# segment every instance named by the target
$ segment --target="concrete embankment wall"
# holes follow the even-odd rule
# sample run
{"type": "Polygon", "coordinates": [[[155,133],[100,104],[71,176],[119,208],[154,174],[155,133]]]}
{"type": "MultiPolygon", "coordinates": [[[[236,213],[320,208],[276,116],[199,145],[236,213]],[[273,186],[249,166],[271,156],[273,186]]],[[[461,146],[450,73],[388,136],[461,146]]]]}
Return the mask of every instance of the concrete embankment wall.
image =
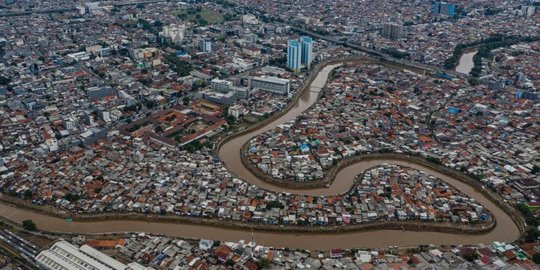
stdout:
{"type": "Polygon", "coordinates": [[[97,214],[79,214],[75,213],[71,214],[53,207],[35,205],[21,199],[12,197],[5,195],[1,195],[0,199],[3,203],[39,213],[63,219],[70,217],[73,222],[79,222],[98,223],[104,221],[117,220],[151,222],[189,224],[217,227],[235,230],[269,232],[296,233],[336,233],[355,232],[375,230],[394,230],[427,231],[453,233],[478,234],[486,233],[492,230],[496,226],[496,222],[493,218],[491,223],[475,224],[460,224],[444,223],[409,221],[377,221],[364,224],[329,226],[304,226],[290,225],[284,226],[261,223],[243,222],[201,217],[190,217],[170,215],[147,214],[136,212],[109,213],[97,214]]]}
{"type": "MultiPolygon", "coordinates": [[[[109,220],[134,220],[155,222],[178,223],[194,224],[227,228],[233,230],[242,230],[297,233],[301,232],[312,233],[337,233],[386,229],[393,230],[430,231],[453,233],[480,234],[490,232],[496,225],[496,219],[487,224],[456,224],[409,221],[375,222],[367,224],[322,227],[318,226],[282,226],[243,222],[225,221],[209,218],[198,218],[168,215],[161,215],[137,213],[71,214],[49,206],[38,206],[26,201],[5,195],[0,195],[0,201],[22,208],[61,218],[72,217],[74,222],[97,222],[109,220]]],[[[345,58],[336,59],[319,64],[306,80],[290,104],[284,110],[277,113],[271,117],[235,134],[228,136],[219,143],[216,152],[225,143],[238,136],[244,135],[268,124],[284,114],[294,106],[303,92],[307,90],[319,71],[326,66],[334,64],[356,62],[377,63],[377,60],[357,56],[345,58]]],[[[440,172],[462,180],[475,188],[491,199],[513,218],[522,233],[524,232],[524,220],[513,208],[504,203],[499,203],[498,195],[483,189],[477,181],[450,169],[432,164],[420,158],[416,157],[421,164],[440,172]]],[[[329,179],[334,179],[336,173],[344,166],[370,158],[376,158],[372,156],[359,156],[354,158],[342,161],[334,170],[328,171],[329,179]]],[[[401,160],[412,162],[414,157],[400,156],[401,160]]],[[[400,154],[383,154],[387,159],[391,155],[395,156],[400,154]]],[[[248,161],[245,167],[252,168],[248,161]]],[[[242,162],[245,162],[243,157],[242,162]]]]}
{"type": "Polygon", "coordinates": [[[348,57],[336,58],[325,61],[316,65],[304,81],[295,95],[285,108],[280,111],[274,113],[269,117],[244,129],[233,134],[228,135],[221,140],[220,141],[215,149],[217,155],[222,145],[237,137],[244,135],[259,129],[271,123],[277,119],[284,115],[293,108],[300,98],[304,92],[309,91],[311,85],[313,81],[317,76],[320,71],[324,68],[331,65],[349,63],[380,63],[382,62],[374,58],[370,58],[366,56],[350,56],[348,57]]]}
{"type": "MultiPolygon", "coordinates": [[[[295,189],[303,189],[320,188],[332,183],[340,170],[355,163],[364,161],[381,160],[390,163],[393,161],[398,161],[415,163],[465,183],[472,187],[498,206],[514,220],[522,236],[526,229],[524,218],[516,209],[504,202],[499,195],[488,189],[483,188],[480,182],[469,176],[455,170],[439,165],[430,162],[420,157],[396,153],[370,154],[362,155],[343,160],[326,172],[325,178],[319,181],[305,182],[285,182],[277,180],[257,169],[253,165],[244,155],[246,144],[242,148],[242,164],[253,174],[257,177],[263,180],[278,186],[295,189]]],[[[493,220],[493,215],[491,214],[493,220]]]]}
{"type": "MultiPolygon", "coordinates": [[[[526,227],[524,219],[521,214],[511,206],[504,202],[500,196],[492,191],[484,188],[476,179],[450,168],[432,163],[420,157],[396,153],[373,154],[357,156],[340,161],[337,165],[331,167],[326,173],[325,178],[320,181],[308,182],[284,182],[277,180],[255,168],[245,157],[248,141],[239,149],[241,156],[241,162],[248,170],[257,177],[263,180],[276,185],[291,188],[304,189],[324,187],[332,182],[339,171],[343,168],[354,163],[363,161],[387,159],[408,162],[414,162],[463,182],[473,187],[498,206],[514,220],[518,227],[522,236],[525,231],[526,227]]],[[[316,66],[314,70],[304,82],[300,89],[294,98],[285,109],[260,122],[234,134],[232,134],[221,140],[215,152],[219,152],[220,147],[229,141],[235,138],[252,132],[269,124],[285,114],[295,105],[300,97],[305,91],[309,91],[310,86],[316,76],[324,67],[335,64],[353,63],[357,62],[385,64],[391,65],[398,67],[400,66],[375,59],[361,56],[353,56],[342,58],[329,60],[316,66]]]]}

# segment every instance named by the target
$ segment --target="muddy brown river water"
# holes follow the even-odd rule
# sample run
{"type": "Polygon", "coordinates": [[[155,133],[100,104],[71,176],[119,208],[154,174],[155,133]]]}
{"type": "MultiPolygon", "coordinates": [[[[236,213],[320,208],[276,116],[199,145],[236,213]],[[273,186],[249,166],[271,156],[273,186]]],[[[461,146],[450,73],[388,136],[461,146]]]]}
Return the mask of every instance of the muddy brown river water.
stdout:
{"type": "MultiPolygon", "coordinates": [[[[419,164],[387,159],[364,161],[353,164],[344,168],[339,172],[331,185],[325,188],[305,189],[289,189],[269,183],[257,178],[242,165],[239,148],[250,139],[285,122],[295,119],[300,114],[311,106],[317,99],[318,93],[325,85],[329,74],[335,66],[327,66],[321,70],[313,82],[310,91],[305,91],[291,110],[278,119],[263,127],[247,134],[235,138],[222,145],[219,152],[219,156],[230,170],[241,179],[265,189],[275,191],[324,196],[346,192],[353,185],[356,175],[369,168],[385,163],[403,165],[422,170],[442,179],[479,202],[491,211],[497,221],[497,226],[490,232],[478,235],[387,230],[380,230],[344,233],[324,234],[261,232],[254,232],[255,240],[259,244],[281,247],[299,248],[311,250],[327,250],[333,248],[408,246],[427,244],[440,244],[448,245],[489,243],[493,241],[512,241],[519,237],[519,231],[512,218],[494,203],[472,187],[458,180],[439,173],[419,164]]],[[[164,234],[172,236],[232,241],[237,241],[241,239],[250,239],[252,231],[248,231],[197,225],[149,222],[145,221],[123,221],[119,220],[88,222],[67,222],[62,219],[35,212],[6,205],[0,203],[0,215],[17,222],[27,219],[33,220],[37,225],[39,229],[57,232],[92,233],[121,232],[140,232],[164,234]]]]}

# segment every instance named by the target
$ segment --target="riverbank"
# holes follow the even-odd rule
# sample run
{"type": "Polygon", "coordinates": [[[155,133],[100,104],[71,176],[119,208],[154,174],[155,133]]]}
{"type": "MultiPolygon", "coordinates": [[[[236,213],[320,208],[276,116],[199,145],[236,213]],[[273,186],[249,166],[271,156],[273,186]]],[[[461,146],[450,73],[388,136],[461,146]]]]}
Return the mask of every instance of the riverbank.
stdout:
{"type": "MultiPolygon", "coordinates": [[[[38,225],[38,230],[60,237],[73,236],[81,234],[97,236],[102,235],[124,235],[141,232],[154,234],[196,239],[208,239],[224,241],[237,241],[250,238],[252,233],[254,233],[257,243],[269,246],[308,249],[328,250],[334,248],[381,248],[391,246],[405,246],[431,244],[447,245],[452,244],[445,241],[439,241],[431,242],[430,238],[440,238],[446,235],[455,235],[457,240],[454,244],[462,243],[475,244],[477,237],[486,237],[490,232],[481,233],[480,230],[489,231],[491,228],[466,229],[452,228],[443,223],[438,225],[415,223],[402,224],[390,223],[367,224],[363,231],[358,231],[358,228],[333,228],[327,231],[320,231],[316,228],[302,232],[292,232],[277,228],[276,230],[269,231],[259,226],[255,229],[234,226],[233,224],[221,224],[217,227],[204,223],[190,224],[168,221],[164,218],[157,220],[149,220],[147,215],[146,219],[136,220],[144,215],[132,215],[125,213],[122,219],[113,219],[109,216],[104,221],[94,216],[86,216],[84,222],[77,218],[68,223],[62,218],[40,213],[33,210],[23,210],[0,202],[0,214],[18,225],[22,220],[31,219],[38,225]],[[414,234],[415,242],[410,242],[399,237],[414,234]],[[442,229],[447,232],[437,232],[442,229]],[[392,237],[384,240],[385,236],[392,237]]],[[[492,224],[492,228],[496,228],[496,224],[492,224]]]]}
{"type": "Polygon", "coordinates": [[[32,204],[20,199],[11,197],[5,195],[1,195],[0,200],[4,205],[21,208],[22,207],[27,210],[57,218],[63,220],[70,219],[70,222],[93,223],[112,220],[119,221],[136,221],[158,223],[183,224],[189,224],[238,230],[243,231],[273,232],[288,233],[301,233],[320,234],[335,233],[356,232],[374,230],[401,230],[424,231],[432,231],[450,233],[483,234],[490,231],[496,226],[496,222],[493,218],[490,223],[474,224],[459,224],[430,222],[408,221],[380,221],[363,224],[332,226],[327,226],[275,225],[260,223],[241,222],[221,220],[213,218],[203,217],[191,217],[175,215],[169,215],[149,214],[137,212],[125,212],[93,214],[89,213],[70,213],[50,207],[44,207],[32,204]]]}
{"type": "MultiPolygon", "coordinates": [[[[371,157],[367,158],[362,156],[347,160],[332,169],[331,176],[324,182],[318,183],[298,184],[294,183],[286,185],[279,183],[267,175],[253,169],[253,165],[241,157],[245,149],[245,143],[252,138],[285,122],[294,120],[296,116],[313,104],[317,100],[311,96],[318,95],[317,90],[325,86],[321,82],[312,89],[308,88],[304,84],[302,90],[311,89],[305,93],[312,95],[307,96],[300,92],[299,97],[282,112],[268,119],[263,123],[257,124],[249,129],[228,136],[219,147],[218,151],[227,168],[235,174],[238,178],[243,179],[258,187],[277,192],[283,192],[317,196],[322,196],[346,193],[352,187],[356,174],[386,161],[387,156],[382,160],[371,157]],[[341,181],[332,181],[339,178],[341,181]]],[[[459,190],[470,189],[466,193],[479,201],[488,209],[497,209],[493,216],[503,219],[506,229],[497,232],[501,233],[499,240],[503,238],[502,234],[513,234],[512,241],[518,239],[524,231],[523,218],[515,214],[512,207],[504,203],[500,197],[486,190],[475,180],[456,171],[449,173],[449,168],[432,167],[437,164],[427,164],[423,158],[419,161],[423,164],[413,164],[411,158],[399,158],[390,163],[397,163],[425,171],[435,176],[439,177],[459,190]],[[460,178],[468,180],[460,182],[460,178]],[[459,179],[449,179],[455,176],[459,179]],[[428,167],[422,166],[425,163],[428,167]],[[474,187],[468,184],[471,182],[474,187]],[[436,170],[431,170],[430,167],[436,170]]],[[[312,85],[313,78],[307,82],[312,85]]]]}
{"type": "Polygon", "coordinates": [[[425,70],[418,68],[414,68],[396,63],[387,61],[365,56],[356,56],[351,56],[331,59],[317,64],[309,74],[307,79],[305,79],[300,88],[285,108],[273,114],[269,117],[246,128],[237,132],[228,135],[222,138],[214,149],[214,152],[219,155],[219,153],[222,147],[233,139],[260,129],[266,126],[287,114],[290,110],[294,108],[302,96],[308,92],[313,82],[319,73],[325,68],[329,66],[358,63],[369,64],[378,64],[384,66],[405,70],[409,70],[418,73],[432,75],[425,70]]]}
{"type": "MultiPolygon", "coordinates": [[[[452,55],[444,62],[444,67],[449,70],[455,69],[459,62],[459,61],[464,54],[475,50],[478,51],[477,57],[480,57],[480,65],[482,57],[487,57],[490,51],[496,48],[509,46],[515,44],[522,42],[531,42],[536,41],[540,39],[540,37],[534,36],[530,37],[526,36],[509,36],[497,34],[484,39],[474,42],[467,44],[457,44],[453,51],[452,55]]],[[[470,76],[478,77],[481,67],[476,66],[479,61],[476,61],[475,66],[479,70],[470,76]]]]}
{"type": "MultiPolygon", "coordinates": [[[[432,163],[421,157],[397,153],[380,153],[376,154],[366,154],[357,156],[342,160],[328,170],[324,179],[318,181],[306,182],[280,182],[254,167],[246,158],[242,158],[243,163],[246,168],[259,177],[276,185],[299,190],[325,187],[333,183],[340,171],[349,166],[356,163],[371,161],[377,161],[392,164],[403,162],[406,163],[414,163],[423,166],[452,178],[460,181],[472,187],[486,197],[505,211],[519,225],[522,234],[525,230],[525,226],[523,217],[515,211],[513,207],[503,202],[503,199],[497,194],[490,190],[483,187],[479,181],[468,175],[442,165],[432,163]]],[[[351,188],[355,187],[353,182],[351,188]]],[[[451,184],[449,185],[459,190],[451,184]]],[[[375,167],[374,166],[366,169],[375,167]]]]}
{"type": "Polygon", "coordinates": [[[302,96],[304,94],[308,91],[316,76],[322,69],[328,66],[341,64],[345,62],[352,62],[375,63],[377,60],[373,58],[369,58],[364,56],[353,56],[351,57],[334,59],[323,62],[317,64],[309,74],[307,79],[305,79],[300,88],[297,92],[289,102],[285,108],[281,110],[274,113],[267,118],[248,127],[235,133],[226,136],[222,138],[214,149],[214,153],[218,156],[222,146],[227,143],[233,139],[238,137],[252,132],[266,126],[271,123],[276,119],[280,118],[286,114],[292,109],[302,96]]]}
{"type": "MultiPolygon", "coordinates": [[[[384,222],[364,224],[356,228],[349,226],[327,227],[326,231],[321,231],[320,227],[281,226],[271,225],[271,230],[259,223],[238,223],[206,218],[119,213],[91,215],[87,214],[72,215],[51,207],[39,207],[27,202],[1,195],[2,200],[16,204],[18,208],[0,203],[0,215],[19,223],[23,220],[32,219],[41,230],[59,233],[70,233],[93,234],[119,232],[142,232],[190,238],[200,238],[229,241],[251,238],[251,232],[256,231],[257,243],[268,246],[313,249],[351,248],[362,247],[410,246],[428,244],[443,245],[488,243],[495,240],[508,242],[515,241],[520,235],[520,231],[510,216],[475,189],[458,180],[448,178],[446,181],[475,199],[493,213],[493,222],[489,228],[480,226],[473,230],[467,225],[461,228],[442,223],[409,222],[406,226],[404,222],[384,222]],[[68,223],[63,219],[68,216],[74,219],[68,223]]],[[[279,121],[270,121],[277,116],[269,118],[267,125],[258,129],[248,128],[256,133],[249,132],[239,137],[229,137],[229,143],[220,144],[218,154],[228,154],[227,158],[240,159],[240,147],[250,138],[281,121],[290,121],[316,101],[318,95],[309,90],[314,86],[321,90],[326,83],[326,78],[333,68],[323,66],[310,75],[309,81],[295,98],[296,102],[289,104],[289,111],[280,114],[285,118],[277,117],[279,121]]],[[[266,182],[248,175],[240,160],[231,170],[239,178],[265,189],[283,192],[326,194],[335,194],[349,190],[359,172],[382,163],[377,160],[353,163],[337,172],[332,187],[320,189],[312,189],[299,192],[270,185],[266,182]]],[[[403,162],[403,166],[415,167],[441,178],[446,176],[417,164],[403,162]]],[[[337,65],[341,62],[331,62],[337,65]]]]}

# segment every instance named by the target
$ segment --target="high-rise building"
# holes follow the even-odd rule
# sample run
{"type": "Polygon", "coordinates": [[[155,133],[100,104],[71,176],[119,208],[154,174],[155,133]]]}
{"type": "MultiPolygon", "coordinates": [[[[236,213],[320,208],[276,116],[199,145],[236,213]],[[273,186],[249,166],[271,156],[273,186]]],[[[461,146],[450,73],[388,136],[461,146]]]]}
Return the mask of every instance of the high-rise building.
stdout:
{"type": "Polygon", "coordinates": [[[313,43],[312,38],[307,36],[304,36],[300,38],[301,46],[301,64],[309,68],[313,59],[312,53],[313,47],[313,43]]]}
{"type": "Polygon", "coordinates": [[[162,27],[162,33],[161,31],[160,35],[168,39],[175,44],[180,44],[185,38],[185,33],[186,29],[185,25],[170,24],[172,25],[162,27]]]}
{"type": "Polygon", "coordinates": [[[451,3],[443,2],[435,2],[432,6],[432,13],[435,14],[441,14],[449,16],[454,16],[455,12],[455,5],[451,3]]]}
{"type": "Polygon", "coordinates": [[[440,8],[440,9],[439,13],[442,14],[449,16],[454,16],[455,12],[455,5],[453,4],[445,3],[441,3],[440,8]]]}
{"type": "MultiPolygon", "coordinates": [[[[79,15],[83,15],[86,14],[86,7],[84,6],[76,6],[76,9],[79,15]]],[[[10,0],[6,0],[6,4],[7,2],[8,1],[10,0]]]]}
{"type": "Polygon", "coordinates": [[[252,44],[256,43],[258,39],[258,35],[256,34],[250,33],[252,34],[249,34],[245,35],[244,39],[249,43],[252,44]]]}
{"type": "Polygon", "coordinates": [[[433,2],[432,9],[432,14],[439,14],[440,7],[440,3],[439,2],[435,2],[434,4],[433,2]]]}
{"type": "Polygon", "coordinates": [[[301,48],[300,43],[296,40],[290,40],[288,41],[287,60],[287,66],[291,69],[295,71],[299,71],[301,67],[301,48]]]}
{"type": "Polygon", "coordinates": [[[392,39],[398,39],[402,37],[403,37],[403,27],[404,26],[393,23],[387,23],[383,25],[382,33],[381,33],[383,37],[389,38],[392,39]]]}
{"type": "Polygon", "coordinates": [[[526,17],[530,17],[534,15],[536,10],[536,7],[534,6],[522,6],[522,8],[523,12],[526,17]]]}
{"type": "Polygon", "coordinates": [[[206,39],[201,39],[203,40],[200,40],[199,44],[201,52],[212,52],[212,44],[210,40],[206,39]]]}
{"type": "Polygon", "coordinates": [[[312,38],[307,36],[300,37],[300,41],[296,40],[289,40],[288,44],[287,57],[287,66],[291,69],[295,71],[299,71],[303,67],[311,68],[310,67],[313,60],[313,42],[312,38]]]}

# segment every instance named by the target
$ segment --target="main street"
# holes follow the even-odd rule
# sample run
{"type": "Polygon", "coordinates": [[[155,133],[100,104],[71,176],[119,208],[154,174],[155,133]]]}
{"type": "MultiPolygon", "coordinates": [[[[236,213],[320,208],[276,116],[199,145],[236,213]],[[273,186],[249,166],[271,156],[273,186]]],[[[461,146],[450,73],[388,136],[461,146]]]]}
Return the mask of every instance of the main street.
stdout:
{"type": "MultiPolygon", "coordinates": [[[[395,58],[388,54],[376,49],[347,41],[343,41],[332,37],[316,33],[306,28],[305,26],[299,27],[291,23],[287,23],[292,29],[298,32],[315,37],[322,40],[340,45],[376,56],[385,61],[392,62],[412,68],[416,68],[430,71],[432,73],[443,73],[460,78],[464,79],[468,76],[453,70],[447,70],[434,66],[410,60],[395,58]]],[[[0,17],[29,15],[35,13],[52,13],[74,11],[75,7],[69,8],[50,9],[40,10],[28,10],[24,11],[0,13],[0,17]]],[[[141,0],[137,1],[124,1],[118,2],[114,1],[102,2],[99,4],[102,6],[120,6],[157,3],[164,2],[169,2],[166,0],[141,0]]],[[[180,2],[179,0],[175,0],[173,1],[180,2]]]]}
{"type": "Polygon", "coordinates": [[[457,78],[466,79],[467,77],[466,75],[452,70],[446,70],[439,67],[434,66],[414,61],[403,59],[399,59],[392,56],[379,50],[376,50],[370,47],[363,46],[358,44],[347,41],[343,41],[333,38],[329,36],[319,34],[309,30],[304,27],[300,27],[292,25],[290,25],[291,29],[304,34],[318,38],[322,40],[340,45],[356,50],[367,53],[374,56],[378,57],[384,61],[391,62],[402,65],[407,66],[411,68],[415,68],[419,69],[426,70],[434,74],[440,73],[447,74],[457,78]]]}

